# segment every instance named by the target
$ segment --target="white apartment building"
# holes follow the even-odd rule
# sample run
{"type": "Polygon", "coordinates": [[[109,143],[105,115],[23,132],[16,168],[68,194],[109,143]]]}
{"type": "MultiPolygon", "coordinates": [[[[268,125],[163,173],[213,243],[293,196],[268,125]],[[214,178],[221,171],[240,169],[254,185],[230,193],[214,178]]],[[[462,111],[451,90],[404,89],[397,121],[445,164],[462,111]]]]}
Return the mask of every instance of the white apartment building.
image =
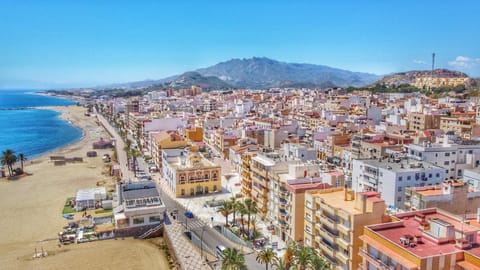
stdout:
{"type": "Polygon", "coordinates": [[[444,168],[446,174],[448,179],[455,179],[463,177],[465,169],[469,169],[479,167],[480,163],[480,144],[449,144],[445,138],[442,144],[425,142],[422,144],[410,144],[405,146],[408,152],[407,153],[408,157],[414,159],[421,161],[425,161],[444,168]]]}
{"type": "Polygon", "coordinates": [[[427,162],[421,162],[413,159],[401,160],[396,160],[399,162],[388,162],[393,160],[386,159],[380,160],[375,159],[361,160],[353,160],[352,187],[356,192],[371,191],[380,192],[382,197],[388,206],[394,206],[398,208],[404,208],[405,200],[405,189],[409,187],[415,187],[440,184],[446,179],[446,172],[444,168],[435,165],[427,162]]]}

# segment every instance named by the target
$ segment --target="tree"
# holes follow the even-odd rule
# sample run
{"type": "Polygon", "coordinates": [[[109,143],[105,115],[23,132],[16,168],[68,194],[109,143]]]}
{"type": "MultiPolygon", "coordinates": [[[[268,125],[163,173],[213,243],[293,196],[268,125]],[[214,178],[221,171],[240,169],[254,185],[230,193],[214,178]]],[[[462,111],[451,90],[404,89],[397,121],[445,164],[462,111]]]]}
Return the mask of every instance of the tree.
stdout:
{"type": "Polygon", "coordinates": [[[238,204],[241,202],[237,201],[235,197],[231,197],[230,199],[231,209],[232,207],[233,218],[232,223],[236,223],[236,213],[238,208],[238,204]]]}
{"type": "Polygon", "coordinates": [[[291,241],[287,243],[286,250],[284,254],[284,261],[287,266],[287,268],[289,268],[293,262],[295,253],[297,252],[298,246],[297,242],[295,241],[291,241]]]}
{"type": "Polygon", "coordinates": [[[272,266],[274,266],[276,270],[288,270],[290,268],[285,261],[286,260],[276,257],[275,256],[272,266]]]}
{"type": "Polygon", "coordinates": [[[23,172],[24,166],[24,161],[28,160],[27,159],[26,156],[22,153],[21,152],[18,156],[18,160],[19,159],[21,163],[21,168],[23,172]]]}
{"type": "Polygon", "coordinates": [[[130,152],[130,154],[132,158],[133,162],[134,175],[136,178],[137,164],[137,157],[141,156],[140,155],[140,152],[138,150],[134,149],[133,148],[130,152]]]}
{"type": "Polygon", "coordinates": [[[266,249],[259,252],[256,258],[257,262],[264,264],[264,262],[266,266],[266,270],[268,270],[268,266],[273,263],[276,257],[276,255],[271,247],[266,249]]]}
{"type": "Polygon", "coordinates": [[[2,152],[1,163],[3,166],[7,166],[9,173],[10,176],[14,175],[13,174],[13,166],[17,160],[17,158],[14,151],[10,149],[8,149],[2,152]]]}
{"type": "Polygon", "coordinates": [[[224,250],[224,252],[225,258],[223,259],[221,269],[224,270],[246,270],[247,268],[245,262],[244,254],[240,253],[238,249],[232,248],[228,248],[224,250]]]}
{"type": "Polygon", "coordinates": [[[314,253],[310,260],[308,265],[307,268],[313,270],[325,270],[330,269],[329,263],[323,259],[319,256],[315,254],[314,253]]]}
{"type": "Polygon", "coordinates": [[[228,226],[228,216],[230,213],[231,209],[231,205],[229,201],[224,201],[222,205],[222,207],[221,205],[217,211],[218,212],[220,212],[226,219],[225,226],[228,226]]]}
{"type": "Polygon", "coordinates": [[[310,265],[311,261],[315,255],[313,250],[311,248],[300,246],[302,247],[298,247],[294,255],[294,262],[296,266],[297,266],[299,270],[305,270],[310,265]]]}
{"type": "Polygon", "coordinates": [[[248,198],[244,201],[247,212],[247,229],[248,237],[250,237],[250,225],[251,215],[255,215],[257,213],[256,206],[256,202],[249,198],[248,198]]]}
{"type": "Polygon", "coordinates": [[[240,214],[241,218],[242,233],[246,232],[245,231],[244,222],[244,215],[247,214],[246,208],[244,204],[242,202],[238,202],[237,210],[240,214]]]}

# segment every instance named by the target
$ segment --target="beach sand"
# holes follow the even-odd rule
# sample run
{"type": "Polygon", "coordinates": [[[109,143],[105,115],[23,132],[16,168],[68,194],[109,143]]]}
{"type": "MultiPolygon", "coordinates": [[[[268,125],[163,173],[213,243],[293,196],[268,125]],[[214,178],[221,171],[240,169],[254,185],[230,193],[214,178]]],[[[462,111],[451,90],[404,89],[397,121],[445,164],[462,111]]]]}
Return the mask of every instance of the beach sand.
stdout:
{"type": "Polygon", "coordinates": [[[58,233],[67,222],[61,215],[66,198],[75,196],[76,189],[96,187],[98,181],[105,181],[105,185],[108,191],[113,189],[114,181],[108,174],[108,170],[101,158],[106,153],[112,155],[113,150],[97,150],[98,156],[94,158],[86,158],[86,152],[92,149],[91,144],[101,138],[109,139],[110,137],[101,126],[97,124],[95,116],[85,116],[86,108],[75,106],[68,107],[54,107],[50,108],[62,113],[62,117],[81,128],[84,133],[83,140],[33,160],[27,160],[24,166],[27,173],[32,174],[13,181],[0,181],[0,269],[168,269],[168,264],[164,253],[150,241],[129,239],[121,240],[109,240],[58,247],[58,240],[49,240],[56,239],[58,233]],[[70,157],[82,157],[84,162],[55,166],[49,159],[50,155],[70,157]],[[47,258],[31,259],[36,247],[39,253],[42,247],[50,254],[47,258]]]}

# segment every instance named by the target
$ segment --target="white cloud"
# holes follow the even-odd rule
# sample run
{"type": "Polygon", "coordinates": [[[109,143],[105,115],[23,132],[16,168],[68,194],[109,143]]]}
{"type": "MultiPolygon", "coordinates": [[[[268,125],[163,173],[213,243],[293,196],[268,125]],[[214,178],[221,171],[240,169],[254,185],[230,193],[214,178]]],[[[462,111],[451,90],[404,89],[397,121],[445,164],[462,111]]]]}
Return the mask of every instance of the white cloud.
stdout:
{"type": "Polygon", "coordinates": [[[447,63],[451,66],[453,66],[459,68],[472,68],[477,66],[480,65],[480,58],[472,58],[464,56],[458,56],[454,59],[456,60],[450,61],[447,63]]]}
{"type": "Polygon", "coordinates": [[[418,60],[417,59],[413,60],[413,63],[421,65],[428,65],[428,63],[422,60],[418,60]]]}

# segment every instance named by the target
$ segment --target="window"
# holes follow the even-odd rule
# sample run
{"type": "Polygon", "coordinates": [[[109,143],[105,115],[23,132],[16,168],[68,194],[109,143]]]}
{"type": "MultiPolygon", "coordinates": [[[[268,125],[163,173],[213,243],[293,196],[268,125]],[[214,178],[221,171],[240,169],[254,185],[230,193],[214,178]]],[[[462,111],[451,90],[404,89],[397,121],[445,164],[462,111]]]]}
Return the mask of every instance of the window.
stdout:
{"type": "Polygon", "coordinates": [[[411,180],[411,176],[409,176],[411,175],[407,176],[407,180],[411,180]]]}
{"type": "Polygon", "coordinates": [[[441,176],[440,175],[439,173],[436,173],[436,176],[437,178],[441,176]]]}
{"type": "Polygon", "coordinates": [[[445,156],[446,157],[450,156],[450,153],[446,153],[444,154],[445,156]]]}
{"type": "Polygon", "coordinates": [[[143,224],[144,222],[144,218],[142,217],[140,218],[134,218],[133,220],[133,224],[143,224]]]}
{"type": "Polygon", "coordinates": [[[398,181],[402,181],[402,178],[404,177],[400,176],[398,177],[398,181]]]}
{"type": "Polygon", "coordinates": [[[397,190],[399,192],[401,192],[402,191],[402,187],[398,187],[397,190]]]}
{"type": "Polygon", "coordinates": [[[152,223],[159,222],[161,221],[160,216],[150,216],[149,218],[149,222],[152,223]]]}
{"type": "Polygon", "coordinates": [[[449,165],[449,161],[445,161],[444,164],[445,165],[449,165]]]}
{"type": "Polygon", "coordinates": [[[397,198],[397,202],[401,202],[402,198],[403,197],[399,196],[397,198]]]}
{"type": "Polygon", "coordinates": [[[432,178],[432,174],[430,172],[428,175],[429,178],[432,178]]]}

